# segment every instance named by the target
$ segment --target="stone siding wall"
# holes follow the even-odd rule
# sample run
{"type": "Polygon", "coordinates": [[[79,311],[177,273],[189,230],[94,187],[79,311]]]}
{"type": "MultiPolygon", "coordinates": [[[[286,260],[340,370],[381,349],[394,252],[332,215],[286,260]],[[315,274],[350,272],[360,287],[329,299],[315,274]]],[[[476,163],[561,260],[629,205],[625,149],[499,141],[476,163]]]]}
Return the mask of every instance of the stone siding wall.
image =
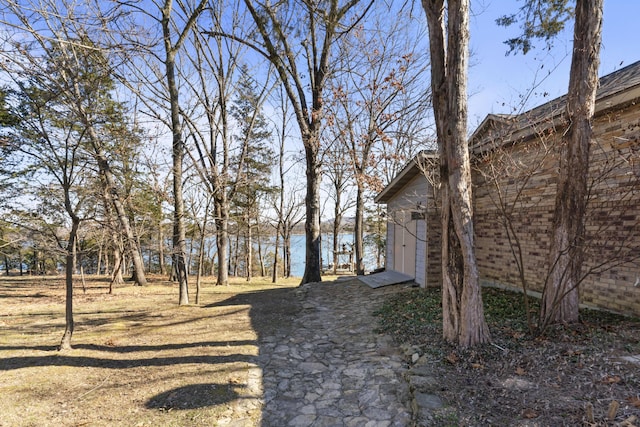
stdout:
{"type": "Polygon", "coordinates": [[[430,198],[431,203],[429,204],[430,208],[427,214],[427,242],[426,287],[438,287],[442,285],[441,252],[441,224],[440,212],[433,203],[433,195],[430,198]]]}
{"type": "Polygon", "coordinates": [[[426,246],[426,220],[418,220],[416,224],[416,259],[415,282],[424,287],[426,286],[426,263],[427,259],[426,246]]]}

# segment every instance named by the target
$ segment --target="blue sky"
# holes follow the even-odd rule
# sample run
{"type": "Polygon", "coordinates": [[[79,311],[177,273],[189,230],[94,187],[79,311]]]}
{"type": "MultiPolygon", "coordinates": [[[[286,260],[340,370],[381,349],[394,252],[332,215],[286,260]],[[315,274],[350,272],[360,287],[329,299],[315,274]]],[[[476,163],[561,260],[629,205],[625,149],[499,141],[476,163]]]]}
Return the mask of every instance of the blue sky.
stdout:
{"type": "MultiPolygon", "coordinates": [[[[471,132],[488,113],[513,113],[526,97],[525,109],[534,107],[566,93],[568,84],[573,30],[573,23],[569,22],[566,30],[555,41],[554,48],[550,51],[544,50],[544,42],[537,43],[536,48],[525,56],[521,54],[505,56],[508,47],[502,42],[518,33],[518,27],[509,28],[499,27],[495,24],[495,19],[502,15],[514,13],[524,0],[480,0],[472,2],[471,32],[471,66],[469,72],[469,125],[471,132]]],[[[640,60],[640,38],[637,33],[637,22],[640,15],[640,0],[605,0],[600,72],[601,76],[640,60]]]]}

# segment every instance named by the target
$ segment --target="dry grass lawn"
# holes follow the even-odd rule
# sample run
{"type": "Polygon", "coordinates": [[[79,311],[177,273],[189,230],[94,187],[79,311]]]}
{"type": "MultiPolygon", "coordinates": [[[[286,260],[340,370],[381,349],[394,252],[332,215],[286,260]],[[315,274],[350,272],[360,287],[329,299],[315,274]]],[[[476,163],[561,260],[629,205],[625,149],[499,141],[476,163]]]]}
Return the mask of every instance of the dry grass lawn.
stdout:
{"type": "Polygon", "coordinates": [[[255,295],[261,299],[272,295],[277,298],[298,284],[298,279],[278,284],[237,281],[226,287],[216,287],[210,282],[203,285],[200,305],[178,306],[178,286],[152,276],[147,287],[120,286],[109,296],[106,280],[90,280],[84,293],[79,280],[75,292],[75,330],[72,341],[73,350],[62,352],[56,350],[64,330],[64,286],[62,277],[0,277],[0,426],[216,426],[241,415],[248,425],[259,425],[260,411],[256,398],[260,397],[259,369],[251,361],[258,351],[255,319],[250,318],[251,298],[238,299],[238,295],[255,295]]]}

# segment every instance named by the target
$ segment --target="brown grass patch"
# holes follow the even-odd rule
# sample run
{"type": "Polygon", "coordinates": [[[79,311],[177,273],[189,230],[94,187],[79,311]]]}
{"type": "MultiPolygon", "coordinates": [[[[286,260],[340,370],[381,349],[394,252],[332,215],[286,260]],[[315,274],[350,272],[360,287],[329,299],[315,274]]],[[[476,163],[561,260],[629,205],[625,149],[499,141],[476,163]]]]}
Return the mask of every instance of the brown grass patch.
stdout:
{"type": "Polygon", "coordinates": [[[274,285],[265,280],[249,283],[239,280],[226,287],[217,287],[205,281],[201,293],[202,304],[179,307],[177,286],[158,277],[151,277],[149,286],[139,287],[128,285],[116,288],[113,295],[107,294],[108,284],[104,278],[88,279],[86,293],[78,280],[74,301],[76,328],[72,339],[73,351],[56,351],[64,329],[64,285],[61,277],[0,277],[0,426],[115,426],[211,426],[242,413],[248,424],[259,423],[260,409],[256,402],[261,397],[248,377],[256,367],[251,360],[259,351],[250,295],[256,295],[263,299],[273,294],[275,298],[299,283],[297,279],[274,285]]]}

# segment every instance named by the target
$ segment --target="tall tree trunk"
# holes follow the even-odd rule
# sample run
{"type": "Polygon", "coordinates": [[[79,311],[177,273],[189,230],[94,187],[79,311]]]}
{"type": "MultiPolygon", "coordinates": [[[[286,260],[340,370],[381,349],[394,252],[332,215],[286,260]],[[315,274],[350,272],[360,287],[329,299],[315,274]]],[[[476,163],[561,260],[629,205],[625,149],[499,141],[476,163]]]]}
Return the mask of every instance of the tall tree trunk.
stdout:
{"type": "Polygon", "coordinates": [[[191,269],[193,265],[193,260],[194,256],[195,246],[196,243],[194,239],[194,236],[190,236],[188,240],[186,256],[186,264],[187,274],[190,274],[192,270],[191,269]]]}
{"type": "Polygon", "coordinates": [[[68,240],[67,246],[65,266],[65,330],[59,346],[59,350],[68,350],[72,348],[71,344],[71,340],[74,330],[73,301],[73,280],[76,239],[80,222],[79,218],[72,214],[72,224],[68,240]]]}
{"type": "Polygon", "coordinates": [[[284,230],[285,235],[283,236],[284,256],[284,277],[287,278],[291,277],[291,231],[285,225],[284,230]]]}
{"type": "Polygon", "coordinates": [[[164,275],[166,271],[165,263],[164,242],[164,234],[163,229],[161,221],[158,226],[158,246],[159,268],[159,274],[164,275]]]}
{"type": "Polygon", "coordinates": [[[124,283],[123,272],[124,267],[126,263],[124,251],[124,246],[120,235],[116,234],[113,234],[113,255],[114,259],[112,276],[111,277],[109,293],[112,293],[113,286],[118,285],[124,283]]]}
{"type": "MultiPolygon", "coordinates": [[[[209,259],[210,259],[210,265],[211,267],[209,272],[209,276],[214,276],[216,273],[216,266],[217,252],[217,248],[216,251],[209,259]]],[[[208,247],[207,254],[210,254],[212,248],[215,243],[215,240],[214,242],[210,242],[208,243],[208,247]]]]}
{"type": "Polygon", "coordinates": [[[280,186],[278,194],[278,201],[277,212],[278,216],[275,233],[274,246],[273,266],[272,273],[272,283],[276,283],[278,276],[278,258],[280,233],[282,229],[284,217],[284,194],[285,190],[284,163],[284,159],[285,151],[284,142],[286,139],[286,126],[287,120],[286,107],[287,103],[282,98],[282,124],[279,137],[278,168],[280,186]]]}
{"type": "MultiPolygon", "coordinates": [[[[111,277],[109,287],[109,295],[113,292],[114,285],[121,285],[124,281],[122,273],[123,246],[120,235],[122,234],[116,233],[116,229],[113,223],[113,204],[111,200],[108,186],[105,184],[103,187],[103,196],[107,229],[111,237],[111,243],[113,255],[113,270],[111,273],[111,277]]],[[[105,272],[109,275],[109,258],[107,254],[105,258],[105,272]]]]}
{"type": "MultiPolygon", "coordinates": [[[[183,176],[184,143],[182,141],[178,92],[175,74],[175,53],[170,45],[166,49],[167,54],[165,62],[167,82],[169,91],[171,110],[172,152],[172,166],[174,210],[173,219],[173,234],[172,238],[173,248],[172,253],[174,273],[179,285],[179,305],[189,305],[188,286],[188,275],[186,265],[186,233],[184,223],[183,176]]],[[[163,15],[163,31],[166,44],[170,44],[171,30],[169,24],[169,14],[163,15]]]]}
{"type": "Polygon", "coordinates": [[[110,274],[110,261],[108,247],[105,242],[104,264],[104,269],[103,267],[104,274],[110,274]]]}
{"type": "Polygon", "coordinates": [[[101,232],[101,236],[99,245],[97,258],[96,275],[100,275],[101,274],[103,253],[104,254],[106,253],[105,248],[105,236],[104,227],[101,232]]]}
{"type": "Polygon", "coordinates": [[[198,304],[200,303],[201,280],[203,273],[203,267],[205,255],[205,249],[206,241],[205,243],[206,232],[208,221],[208,217],[210,204],[210,200],[208,197],[207,202],[205,209],[202,227],[200,227],[199,242],[199,246],[197,266],[196,288],[196,292],[195,303],[198,304]]]}
{"type": "Polygon", "coordinates": [[[364,201],[364,189],[361,184],[357,185],[356,204],[355,218],[354,235],[355,266],[356,275],[365,275],[363,258],[364,250],[364,208],[365,210],[364,201]]]}
{"type": "Polygon", "coordinates": [[[34,274],[38,275],[40,271],[39,264],[40,264],[39,253],[36,246],[35,246],[31,249],[33,249],[32,273],[30,274],[34,275],[34,274]]]}
{"type": "Polygon", "coordinates": [[[283,99],[282,104],[282,122],[279,139],[278,167],[280,186],[278,197],[278,220],[275,233],[274,252],[274,257],[272,275],[272,282],[276,284],[278,273],[278,256],[280,233],[284,233],[284,209],[285,175],[285,167],[284,162],[285,154],[286,128],[288,116],[286,106],[287,104],[283,99]]]}
{"type": "Polygon", "coordinates": [[[228,226],[228,219],[229,215],[226,206],[226,202],[223,197],[215,197],[214,202],[216,217],[215,221],[216,225],[216,243],[218,266],[217,278],[216,285],[221,286],[225,286],[229,284],[229,262],[230,260],[228,226]]]}
{"type": "Polygon", "coordinates": [[[320,248],[320,194],[321,166],[318,157],[319,142],[317,132],[313,132],[312,136],[308,136],[305,142],[306,162],[306,189],[305,206],[306,210],[305,225],[305,268],[301,284],[321,281],[320,248]]]}
{"type": "Polygon", "coordinates": [[[237,277],[238,275],[238,258],[239,232],[236,232],[235,237],[235,244],[230,244],[230,271],[232,276],[237,277]]]}
{"type": "Polygon", "coordinates": [[[439,153],[442,206],[441,218],[442,236],[443,312],[443,335],[446,340],[464,348],[489,341],[490,336],[484,317],[478,270],[474,249],[473,218],[470,165],[468,143],[466,137],[467,123],[466,81],[468,62],[469,20],[469,0],[448,0],[446,15],[444,0],[422,0],[428,23],[431,60],[431,84],[439,153]]]}
{"type": "Polygon", "coordinates": [[[566,109],[568,128],[563,136],[552,230],[549,265],[550,271],[548,282],[544,290],[540,317],[542,327],[550,323],[576,323],[579,319],[579,285],[582,279],[582,267],[584,256],[585,217],[587,202],[587,183],[589,171],[589,150],[592,134],[592,121],[595,109],[595,99],[598,81],[599,54],[601,42],[603,0],[581,0],[576,2],[573,49],[566,109]]]}
{"type": "Polygon", "coordinates": [[[258,258],[260,270],[260,276],[265,278],[266,274],[265,264],[264,260],[262,248],[262,236],[259,224],[257,227],[256,241],[257,243],[258,258]]]}
{"type": "Polygon", "coordinates": [[[239,230],[236,230],[235,237],[235,241],[232,245],[232,257],[233,261],[232,268],[232,275],[235,277],[239,277],[243,273],[242,268],[240,254],[241,250],[240,241],[240,235],[239,230]]]}
{"type": "Polygon", "coordinates": [[[305,269],[301,284],[321,281],[320,224],[320,193],[321,167],[319,155],[320,145],[320,134],[324,112],[324,104],[323,93],[330,70],[331,50],[334,42],[342,35],[342,21],[350,11],[358,5],[358,0],[347,2],[340,6],[338,1],[333,0],[323,4],[322,13],[318,13],[317,4],[308,3],[306,9],[309,13],[300,23],[308,24],[309,38],[302,42],[304,53],[296,52],[288,40],[291,35],[286,33],[291,26],[278,19],[283,15],[267,2],[261,5],[262,9],[258,11],[253,1],[245,0],[245,4],[252,17],[261,36],[268,60],[274,65],[294,110],[304,146],[306,163],[305,230],[305,269]],[[298,58],[304,58],[302,68],[298,66],[298,58]],[[303,70],[307,77],[302,79],[299,69],[303,70]],[[322,28],[322,36],[316,33],[316,28],[322,28]]]}
{"type": "Polygon", "coordinates": [[[104,196],[108,202],[113,204],[118,222],[126,238],[125,246],[130,252],[134,267],[134,279],[137,285],[141,286],[146,285],[146,278],[140,249],[132,228],[123,202],[120,197],[111,167],[99,136],[94,126],[94,121],[90,119],[91,111],[87,111],[81,101],[83,97],[79,86],[76,82],[74,86],[74,92],[77,99],[76,107],[79,115],[86,129],[89,140],[93,150],[93,155],[97,162],[99,170],[102,176],[102,181],[105,188],[104,196]]]}
{"type": "Polygon", "coordinates": [[[246,218],[247,224],[245,243],[246,267],[246,280],[250,281],[252,277],[253,259],[252,236],[252,230],[248,214],[246,218]]]}
{"type": "Polygon", "coordinates": [[[116,188],[116,182],[106,155],[102,149],[96,133],[92,126],[89,126],[89,134],[94,150],[99,169],[102,174],[105,187],[105,196],[110,203],[114,206],[117,219],[126,239],[125,245],[131,257],[134,268],[134,279],[137,285],[142,286],[146,285],[145,269],[137,239],[132,228],[123,203],[116,188]]]}
{"type": "Polygon", "coordinates": [[[279,261],[278,263],[279,250],[280,238],[281,222],[279,219],[276,229],[275,233],[274,246],[273,265],[272,270],[272,283],[276,283],[278,276],[278,269],[279,261]]]}
{"type": "Polygon", "coordinates": [[[204,243],[205,237],[205,228],[204,226],[200,234],[199,245],[198,260],[197,265],[196,288],[195,305],[199,304],[200,302],[201,278],[203,273],[204,253],[205,252],[204,248],[205,242],[204,243]]]}
{"type": "Polygon", "coordinates": [[[336,185],[335,192],[336,190],[335,199],[334,212],[333,231],[332,229],[333,241],[332,247],[333,255],[332,259],[333,261],[333,275],[337,274],[338,267],[339,261],[339,238],[340,228],[342,221],[341,196],[340,188],[336,185]]]}
{"type": "Polygon", "coordinates": [[[179,93],[176,78],[176,68],[175,59],[177,53],[195,24],[199,15],[207,4],[207,0],[200,0],[186,21],[185,27],[182,31],[178,31],[178,38],[174,46],[172,39],[172,35],[176,34],[176,29],[172,24],[171,20],[173,4],[173,0],[165,0],[160,8],[164,49],[166,57],[164,61],[167,87],[169,95],[172,139],[172,166],[174,210],[173,221],[173,234],[172,239],[173,247],[172,256],[174,273],[179,285],[179,305],[185,305],[189,303],[188,288],[188,275],[185,261],[186,255],[186,235],[184,223],[183,175],[184,143],[182,139],[182,127],[180,119],[179,93]]]}
{"type": "MultiPolygon", "coordinates": [[[[146,285],[146,268],[144,264],[143,249],[139,233],[136,230],[135,225],[134,208],[129,197],[128,196],[123,204],[128,215],[127,216],[131,230],[137,253],[138,261],[133,256],[134,269],[132,279],[134,282],[139,283],[138,276],[140,271],[145,275],[144,282],[146,285]]],[[[133,250],[133,246],[132,248],[129,250],[133,250]]]]}

